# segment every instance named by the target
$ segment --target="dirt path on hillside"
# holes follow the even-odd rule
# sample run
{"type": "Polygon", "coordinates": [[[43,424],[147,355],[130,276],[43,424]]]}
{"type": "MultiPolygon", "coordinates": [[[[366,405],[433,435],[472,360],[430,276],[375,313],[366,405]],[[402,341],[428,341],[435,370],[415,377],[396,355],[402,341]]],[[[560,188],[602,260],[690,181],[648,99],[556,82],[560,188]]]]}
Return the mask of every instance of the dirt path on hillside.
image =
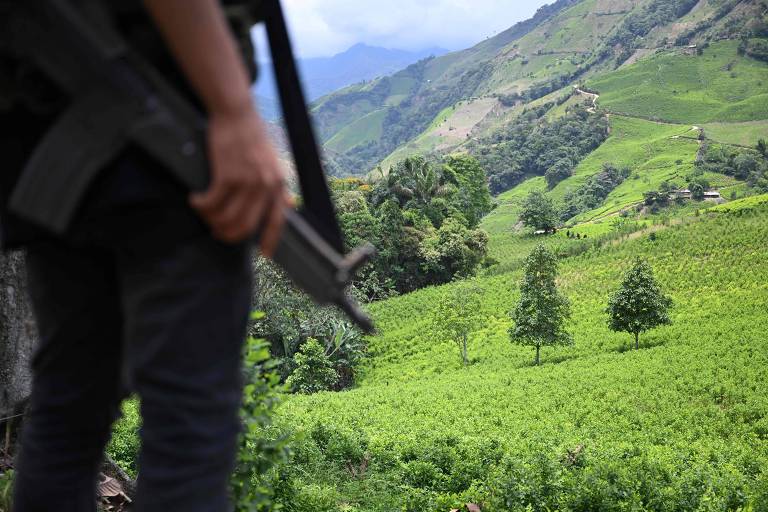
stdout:
{"type": "Polygon", "coordinates": [[[574,86],[575,92],[580,95],[584,96],[588,98],[591,98],[592,102],[592,106],[586,110],[590,113],[596,113],[597,106],[597,102],[600,96],[594,93],[590,93],[583,90],[576,86],[574,86]]]}

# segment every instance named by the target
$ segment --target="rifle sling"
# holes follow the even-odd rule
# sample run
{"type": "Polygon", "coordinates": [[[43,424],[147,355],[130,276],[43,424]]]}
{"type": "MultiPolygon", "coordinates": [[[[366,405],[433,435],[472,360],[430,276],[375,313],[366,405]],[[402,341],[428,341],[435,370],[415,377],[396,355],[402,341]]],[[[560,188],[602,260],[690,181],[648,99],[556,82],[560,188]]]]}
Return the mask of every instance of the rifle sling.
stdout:
{"type": "Polygon", "coordinates": [[[268,36],[274,70],[280,96],[284,119],[287,129],[298,176],[307,219],[324,237],[329,244],[340,253],[344,251],[342,235],[338,226],[330,192],[324,176],[320,155],[308,111],[292,49],[280,0],[267,0],[260,3],[268,36]]]}

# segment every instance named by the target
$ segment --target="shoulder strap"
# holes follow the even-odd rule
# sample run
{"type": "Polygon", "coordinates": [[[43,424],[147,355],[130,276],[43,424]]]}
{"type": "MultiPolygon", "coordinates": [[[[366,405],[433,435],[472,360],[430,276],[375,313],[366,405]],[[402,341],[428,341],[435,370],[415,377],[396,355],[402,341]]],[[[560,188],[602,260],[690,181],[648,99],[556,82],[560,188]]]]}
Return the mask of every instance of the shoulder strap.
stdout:
{"type": "Polygon", "coordinates": [[[319,151],[299,78],[283,12],[279,0],[263,0],[260,7],[267,30],[272,59],[286,125],[300,183],[306,218],[326,239],[338,251],[343,251],[343,243],[329,189],[325,179],[319,151]]]}

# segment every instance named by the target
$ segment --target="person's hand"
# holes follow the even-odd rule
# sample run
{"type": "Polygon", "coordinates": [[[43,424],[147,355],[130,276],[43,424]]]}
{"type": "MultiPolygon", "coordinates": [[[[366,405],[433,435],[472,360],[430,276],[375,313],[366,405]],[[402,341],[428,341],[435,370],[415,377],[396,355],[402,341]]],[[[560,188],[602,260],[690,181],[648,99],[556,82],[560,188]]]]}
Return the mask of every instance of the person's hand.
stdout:
{"type": "Polygon", "coordinates": [[[259,117],[251,107],[234,114],[212,114],[209,119],[208,134],[208,147],[211,166],[211,183],[207,191],[191,195],[190,202],[211,228],[215,237],[223,241],[233,243],[242,241],[261,229],[260,244],[263,253],[268,257],[273,254],[280,237],[284,221],[284,209],[289,203],[283,174],[274,151],[259,117]]]}

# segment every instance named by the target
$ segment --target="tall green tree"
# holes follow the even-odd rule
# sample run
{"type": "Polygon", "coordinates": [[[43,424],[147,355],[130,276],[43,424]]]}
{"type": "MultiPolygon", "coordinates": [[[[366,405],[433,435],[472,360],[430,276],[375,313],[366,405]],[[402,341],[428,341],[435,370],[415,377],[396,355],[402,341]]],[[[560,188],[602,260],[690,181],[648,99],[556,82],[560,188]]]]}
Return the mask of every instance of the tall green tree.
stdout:
{"type": "Polygon", "coordinates": [[[557,261],[553,253],[540,244],[531,253],[525,261],[523,278],[520,284],[520,300],[511,314],[514,325],[509,331],[511,341],[516,344],[536,347],[535,364],[540,364],[540,351],[543,346],[573,345],[573,337],[565,330],[565,323],[570,317],[570,304],[567,298],[560,294],[556,286],[557,268],[557,261]]]}
{"type": "Polygon", "coordinates": [[[482,319],[479,315],[483,290],[474,284],[462,283],[452,288],[448,293],[443,294],[438,301],[432,323],[433,332],[439,339],[446,339],[456,344],[459,349],[464,366],[469,365],[469,357],[468,352],[471,333],[480,328],[482,324],[482,319]]]}
{"type": "Polygon", "coordinates": [[[541,191],[532,191],[526,198],[523,203],[520,218],[525,226],[539,230],[552,231],[557,227],[558,217],[553,201],[541,191]]]}
{"type": "Polygon", "coordinates": [[[671,299],[664,295],[653,274],[651,266],[645,261],[638,258],[631,269],[627,272],[620,287],[610,298],[606,312],[609,316],[608,323],[610,329],[617,332],[627,332],[633,334],[635,339],[635,348],[639,349],[639,338],[640,334],[658,326],[672,323],[668,313],[673,303],[671,299]]]}

